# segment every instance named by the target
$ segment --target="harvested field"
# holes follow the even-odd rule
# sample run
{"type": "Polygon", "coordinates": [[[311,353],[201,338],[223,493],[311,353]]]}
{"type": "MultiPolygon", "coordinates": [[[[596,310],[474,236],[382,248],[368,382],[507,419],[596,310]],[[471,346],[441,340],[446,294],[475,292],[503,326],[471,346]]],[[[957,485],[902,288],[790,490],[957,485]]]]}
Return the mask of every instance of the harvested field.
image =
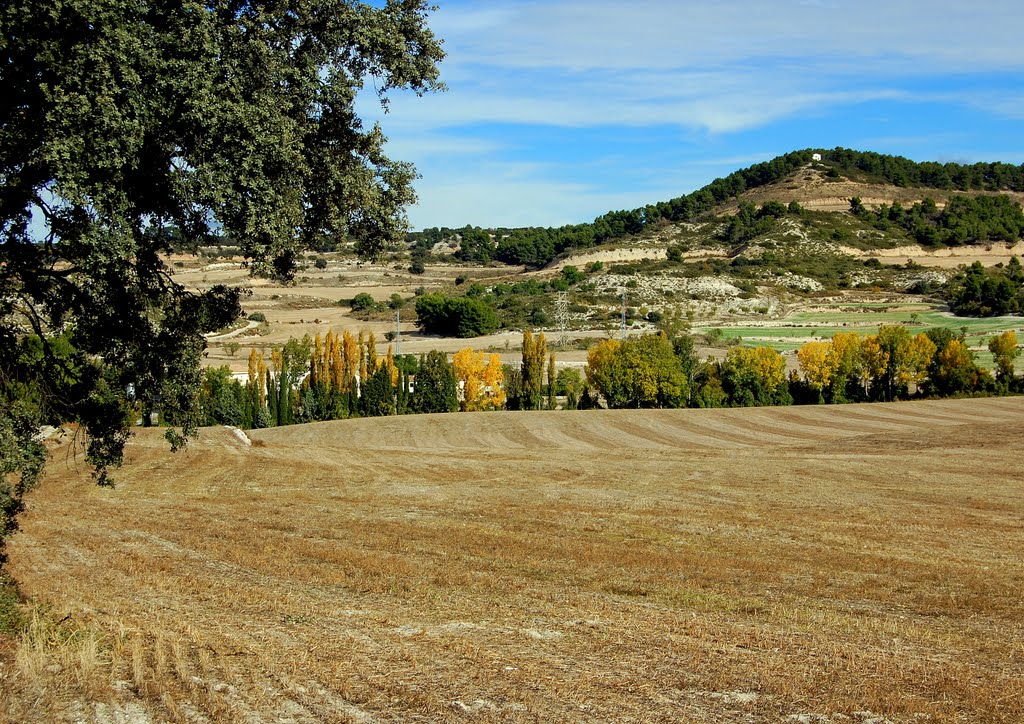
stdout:
{"type": "Polygon", "coordinates": [[[88,672],[9,651],[0,670],[0,711],[15,721],[707,721],[1021,721],[1024,717],[1024,495],[1018,446],[1024,437],[1024,398],[771,409],[457,414],[345,421],[252,432],[252,445],[228,429],[209,429],[184,452],[171,455],[156,430],[139,432],[114,490],[96,488],[60,447],[11,547],[11,569],[25,592],[95,636],[88,672]]]}

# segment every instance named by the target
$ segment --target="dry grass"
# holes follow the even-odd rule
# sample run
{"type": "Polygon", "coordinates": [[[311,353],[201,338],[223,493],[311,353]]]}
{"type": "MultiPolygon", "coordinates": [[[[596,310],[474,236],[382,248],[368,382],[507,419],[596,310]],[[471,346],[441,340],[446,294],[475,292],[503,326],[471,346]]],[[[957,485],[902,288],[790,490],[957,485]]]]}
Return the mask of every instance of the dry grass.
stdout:
{"type": "MultiPolygon", "coordinates": [[[[252,433],[259,445],[244,447],[227,431],[210,429],[185,452],[171,456],[156,431],[139,433],[115,491],[92,488],[85,470],[65,467],[59,454],[11,546],[11,568],[26,593],[55,607],[100,638],[80,647],[82,680],[48,695],[34,720],[73,719],[112,721],[110,711],[134,711],[135,720],[251,721],[775,721],[797,713],[854,722],[873,714],[895,721],[1021,721],[1024,717],[1024,505],[1018,445],[1024,437],[1024,398],[825,408],[695,411],[466,414],[336,422],[252,433]]],[[[31,709],[29,688],[3,687],[0,702],[12,718],[31,709]]],[[[20,653],[7,656],[7,682],[39,669],[20,653]]]]}

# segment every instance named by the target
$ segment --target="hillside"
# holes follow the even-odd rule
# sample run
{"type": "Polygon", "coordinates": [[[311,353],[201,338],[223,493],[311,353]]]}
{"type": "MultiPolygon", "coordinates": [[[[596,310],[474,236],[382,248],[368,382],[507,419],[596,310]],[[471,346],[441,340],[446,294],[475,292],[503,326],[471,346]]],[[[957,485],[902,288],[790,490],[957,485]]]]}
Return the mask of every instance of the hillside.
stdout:
{"type": "Polygon", "coordinates": [[[11,568],[26,593],[53,606],[17,652],[0,653],[0,717],[16,721],[500,721],[775,721],[795,715],[802,721],[1019,721],[1024,715],[1022,515],[1018,442],[1024,434],[1024,398],[1006,398],[823,408],[467,414],[345,421],[254,432],[252,446],[228,430],[208,428],[184,453],[171,455],[156,429],[133,438],[115,490],[96,489],[62,444],[11,546],[11,568]]]}
{"type": "Polygon", "coordinates": [[[409,235],[415,256],[423,257],[447,244],[461,260],[485,263],[494,260],[540,268],[562,253],[618,242],[670,224],[689,223],[715,217],[753,192],[752,199],[799,201],[801,196],[810,204],[826,210],[842,210],[841,199],[857,196],[890,204],[892,200],[915,201],[928,197],[944,199],[955,193],[971,195],[1009,192],[1019,198],[1024,189],[1024,168],[1000,163],[964,165],[953,163],[915,162],[902,157],[837,148],[798,150],[735,172],[689,194],[636,209],[609,212],[588,223],[552,228],[496,229],[430,229],[409,235]]]}

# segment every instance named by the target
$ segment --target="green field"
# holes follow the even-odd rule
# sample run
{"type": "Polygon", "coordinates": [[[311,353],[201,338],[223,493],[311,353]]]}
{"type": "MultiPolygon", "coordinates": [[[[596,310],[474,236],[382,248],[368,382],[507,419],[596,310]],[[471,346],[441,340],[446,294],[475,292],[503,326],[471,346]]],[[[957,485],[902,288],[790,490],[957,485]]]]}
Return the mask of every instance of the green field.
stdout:
{"type": "MultiPolygon", "coordinates": [[[[1024,317],[1012,316],[981,318],[956,317],[949,313],[920,304],[894,305],[890,303],[860,303],[843,305],[844,309],[832,312],[798,312],[774,326],[720,326],[724,340],[739,339],[744,346],[768,346],[780,352],[792,352],[811,339],[829,338],[839,332],[855,332],[862,335],[877,334],[880,325],[904,324],[913,335],[938,326],[965,332],[967,344],[976,350],[976,358],[982,367],[992,368],[992,356],[986,349],[989,338],[1008,330],[1017,331],[1019,338],[1024,339],[1024,317]]],[[[1024,359],[1018,359],[1018,369],[1024,368],[1024,359]]],[[[709,328],[695,330],[706,333],[709,328]]]]}

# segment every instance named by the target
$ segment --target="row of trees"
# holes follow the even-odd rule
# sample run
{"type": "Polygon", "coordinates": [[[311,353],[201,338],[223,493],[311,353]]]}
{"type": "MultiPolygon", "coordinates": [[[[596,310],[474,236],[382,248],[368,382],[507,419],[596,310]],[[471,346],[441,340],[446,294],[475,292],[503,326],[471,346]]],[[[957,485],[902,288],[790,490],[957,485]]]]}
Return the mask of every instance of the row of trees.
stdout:
{"type": "MultiPolygon", "coordinates": [[[[554,353],[549,353],[544,335],[523,334],[522,364],[517,367],[502,364],[500,356],[466,348],[456,353],[450,362],[443,352],[432,351],[418,358],[412,355],[394,356],[390,345],[385,356],[378,356],[374,334],[354,336],[346,330],[340,336],[330,330],[325,337],[294,339],[268,353],[251,350],[246,383],[233,378],[228,367],[207,369],[200,395],[205,424],[232,425],[249,429],[362,416],[508,409],[523,410],[554,409],[557,388],[554,353]]],[[[579,399],[579,390],[573,387],[574,399],[579,399]]],[[[173,415],[165,420],[174,423],[173,415]]]]}
{"type": "Polygon", "coordinates": [[[543,334],[523,333],[521,365],[503,365],[499,356],[464,348],[449,359],[437,350],[421,356],[377,356],[374,335],[329,334],[324,338],[294,340],[268,354],[252,351],[246,384],[233,379],[226,367],[207,371],[201,399],[207,424],[229,424],[249,428],[363,416],[463,411],[555,409],[560,396],[566,409],[599,407],[633,408],[731,407],[885,401],[917,396],[935,397],[1024,391],[1024,382],[1013,374],[1018,351],[1016,333],[1009,331],[988,340],[996,368],[994,375],[978,365],[962,334],[938,327],[913,336],[903,325],[883,325],[876,334],[837,333],[831,339],[809,342],[796,351],[800,369],[788,372],[784,356],[769,347],[732,347],[722,360],[698,358],[691,336],[645,335],[624,340],[606,339],[590,347],[584,376],[573,368],[558,370],[543,334]]]}
{"type": "Polygon", "coordinates": [[[624,340],[605,340],[589,349],[586,373],[590,395],[599,395],[609,407],[730,407],[882,401],[890,401],[915,395],[934,397],[976,394],[1002,394],[1023,389],[1022,380],[1014,377],[1014,364],[1019,352],[1015,332],[1009,331],[991,338],[988,345],[996,364],[996,376],[979,367],[963,336],[941,327],[912,336],[903,325],[883,325],[876,335],[861,336],[855,333],[837,333],[832,339],[809,342],[797,351],[800,370],[787,374],[783,355],[768,347],[732,347],[722,361],[697,359],[690,336],[671,339],[664,335],[652,335],[624,340]]]}

